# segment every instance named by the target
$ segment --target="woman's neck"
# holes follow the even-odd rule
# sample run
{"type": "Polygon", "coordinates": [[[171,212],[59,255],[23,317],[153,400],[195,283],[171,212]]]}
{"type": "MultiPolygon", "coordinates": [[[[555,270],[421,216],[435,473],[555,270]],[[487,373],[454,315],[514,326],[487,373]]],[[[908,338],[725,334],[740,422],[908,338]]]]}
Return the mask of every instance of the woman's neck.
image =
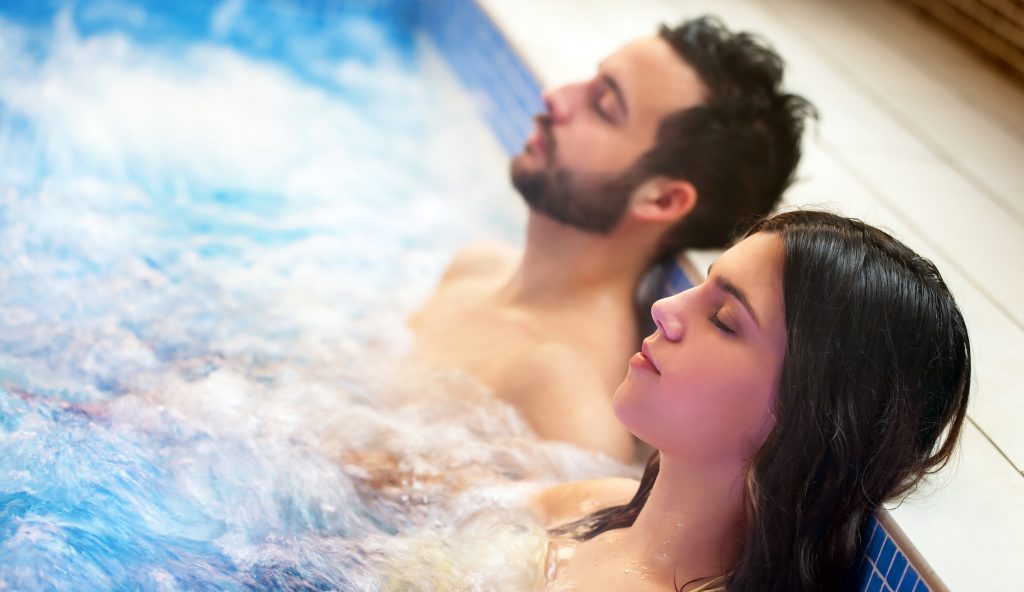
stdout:
{"type": "Polygon", "coordinates": [[[647,502],[632,526],[612,538],[612,544],[621,545],[620,554],[632,569],[654,581],[674,582],[678,587],[693,580],[719,576],[731,570],[742,542],[744,514],[744,473],[741,467],[696,468],[662,455],[660,471],[647,502]]]}

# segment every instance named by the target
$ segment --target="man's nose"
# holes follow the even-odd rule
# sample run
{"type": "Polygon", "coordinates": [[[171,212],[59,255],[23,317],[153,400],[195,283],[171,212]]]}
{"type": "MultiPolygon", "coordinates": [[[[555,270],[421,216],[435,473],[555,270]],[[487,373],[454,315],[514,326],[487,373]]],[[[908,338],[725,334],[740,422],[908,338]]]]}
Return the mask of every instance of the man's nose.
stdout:
{"type": "Polygon", "coordinates": [[[543,95],[543,100],[548,113],[551,118],[552,122],[557,124],[568,122],[574,111],[580,95],[582,84],[578,83],[574,83],[546,91],[543,95]]]}
{"type": "Polygon", "coordinates": [[[681,341],[684,332],[683,315],[683,306],[684,292],[667,298],[663,298],[655,302],[652,307],[652,317],[659,330],[667,340],[674,342],[681,341]]]}

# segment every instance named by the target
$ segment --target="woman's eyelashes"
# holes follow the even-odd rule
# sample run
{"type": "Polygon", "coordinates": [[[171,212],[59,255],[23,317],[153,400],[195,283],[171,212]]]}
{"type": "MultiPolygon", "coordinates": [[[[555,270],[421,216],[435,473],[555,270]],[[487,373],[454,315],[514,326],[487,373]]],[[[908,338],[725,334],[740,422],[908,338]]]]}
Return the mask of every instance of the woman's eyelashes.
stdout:
{"type": "Polygon", "coordinates": [[[716,310],[710,314],[707,317],[711,324],[721,331],[731,336],[735,336],[737,333],[730,325],[723,322],[719,315],[720,311],[716,310]]]}

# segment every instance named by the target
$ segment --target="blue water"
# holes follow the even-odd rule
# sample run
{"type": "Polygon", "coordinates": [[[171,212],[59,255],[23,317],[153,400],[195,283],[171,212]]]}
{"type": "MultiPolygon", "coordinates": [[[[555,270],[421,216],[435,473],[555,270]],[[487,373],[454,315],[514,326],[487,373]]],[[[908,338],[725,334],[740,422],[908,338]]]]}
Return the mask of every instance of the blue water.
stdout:
{"type": "Polygon", "coordinates": [[[508,187],[505,158],[444,65],[408,24],[417,4],[399,2],[0,2],[0,589],[114,589],[522,589],[534,580],[543,535],[522,511],[523,495],[547,482],[624,471],[570,447],[537,441],[515,414],[466,376],[418,366],[405,358],[411,338],[403,319],[428,292],[449,257],[466,242],[484,239],[517,240],[522,208],[508,187]]]}

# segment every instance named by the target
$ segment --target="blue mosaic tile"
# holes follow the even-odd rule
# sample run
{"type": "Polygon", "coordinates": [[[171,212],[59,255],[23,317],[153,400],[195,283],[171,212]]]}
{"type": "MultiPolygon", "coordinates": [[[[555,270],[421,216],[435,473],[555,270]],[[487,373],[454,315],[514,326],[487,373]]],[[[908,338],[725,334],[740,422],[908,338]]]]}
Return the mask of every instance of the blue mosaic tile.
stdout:
{"type": "Polygon", "coordinates": [[[892,540],[887,537],[880,553],[875,562],[876,568],[880,574],[886,574],[892,562],[893,557],[897,550],[896,546],[892,540]]]}
{"type": "Polygon", "coordinates": [[[886,573],[885,576],[886,581],[893,590],[895,590],[907,569],[908,565],[908,562],[905,556],[901,553],[897,552],[890,567],[886,573]]]}
{"type": "Polygon", "coordinates": [[[875,523],[872,534],[866,549],[866,556],[873,562],[877,561],[884,543],[887,538],[884,528],[873,519],[875,523]]]}
{"type": "Polygon", "coordinates": [[[912,592],[914,587],[919,581],[918,575],[912,569],[908,569],[901,582],[896,592],[912,592]]]}
{"type": "Polygon", "coordinates": [[[871,535],[867,540],[863,562],[861,566],[861,583],[858,589],[862,592],[878,590],[885,592],[915,592],[928,589],[906,557],[900,550],[884,527],[873,518],[869,523],[871,535]]]}
{"type": "Polygon", "coordinates": [[[871,582],[873,576],[876,575],[872,563],[865,558],[861,565],[858,575],[859,582],[856,590],[863,591],[867,590],[871,582]]]}
{"type": "Polygon", "coordinates": [[[439,0],[431,3],[423,3],[422,25],[427,31],[466,87],[480,98],[481,115],[488,123],[507,152],[513,153],[519,150],[532,127],[532,116],[543,108],[540,86],[512,49],[503,35],[480,7],[470,0],[439,0]]]}
{"type": "Polygon", "coordinates": [[[673,265],[669,271],[664,290],[665,295],[670,295],[679,293],[694,286],[682,268],[677,265],[673,265]]]}
{"type": "Polygon", "coordinates": [[[860,581],[857,590],[865,590],[868,582],[875,572],[874,563],[868,557],[864,556],[857,571],[858,577],[860,581]]]}

